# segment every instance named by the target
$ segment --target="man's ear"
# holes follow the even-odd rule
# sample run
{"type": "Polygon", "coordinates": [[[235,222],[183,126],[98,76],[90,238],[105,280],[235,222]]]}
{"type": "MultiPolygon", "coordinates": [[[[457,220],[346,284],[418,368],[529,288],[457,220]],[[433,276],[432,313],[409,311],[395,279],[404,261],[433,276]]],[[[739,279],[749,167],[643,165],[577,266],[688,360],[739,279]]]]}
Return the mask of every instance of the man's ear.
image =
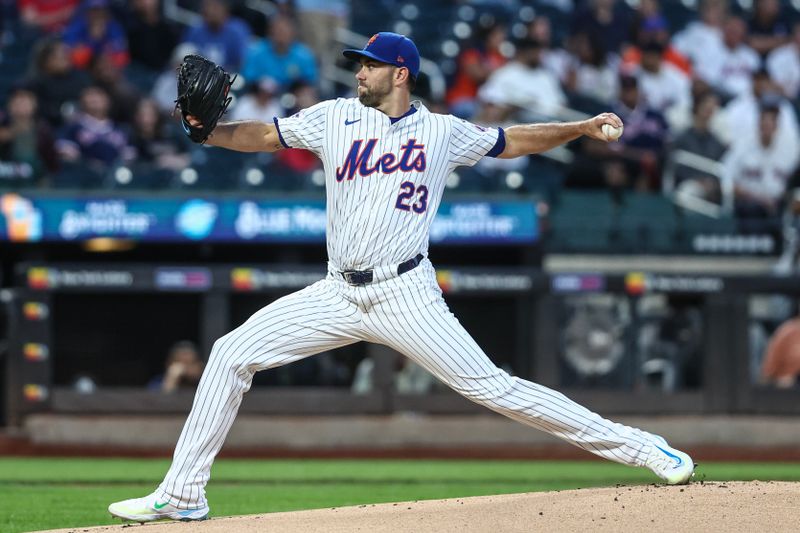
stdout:
{"type": "Polygon", "coordinates": [[[409,75],[409,70],[404,67],[396,67],[395,74],[395,81],[400,84],[408,79],[409,75]]]}

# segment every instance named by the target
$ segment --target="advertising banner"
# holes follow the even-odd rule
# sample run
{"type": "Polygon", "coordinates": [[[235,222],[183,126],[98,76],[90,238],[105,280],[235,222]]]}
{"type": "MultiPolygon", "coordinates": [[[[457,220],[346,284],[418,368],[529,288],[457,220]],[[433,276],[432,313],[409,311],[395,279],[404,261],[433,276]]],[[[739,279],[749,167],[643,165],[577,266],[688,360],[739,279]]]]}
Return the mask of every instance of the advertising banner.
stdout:
{"type": "MultiPolygon", "coordinates": [[[[99,237],[127,239],[143,242],[269,242],[324,243],[327,224],[324,199],[263,199],[229,198],[220,199],[167,197],[148,195],[121,195],[117,197],[71,197],[36,194],[0,193],[0,241],[25,242],[82,241],[99,237]]],[[[506,201],[460,201],[443,203],[431,227],[430,236],[432,242],[448,244],[517,244],[536,243],[540,235],[534,202],[523,200],[506,201]]]]}

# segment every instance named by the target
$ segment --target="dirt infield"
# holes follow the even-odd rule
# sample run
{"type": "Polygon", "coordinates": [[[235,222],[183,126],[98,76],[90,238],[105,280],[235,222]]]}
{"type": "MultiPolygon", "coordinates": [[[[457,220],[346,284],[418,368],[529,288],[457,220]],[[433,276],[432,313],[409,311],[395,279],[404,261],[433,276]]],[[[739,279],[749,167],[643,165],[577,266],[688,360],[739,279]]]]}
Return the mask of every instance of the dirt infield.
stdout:
{"type": "Polygon", "coordinates": [[[800,483],[754,481],[698,483],[683,487],[669,487],[657,485],[604,488],[383,504],[235,517],[218,518],[198,523],[163,523],[128,526],[62,529],[57,532],[90,533],[116,531],[151,533],[181,533],[185,532],[216,533],[270,531],[285,533],[348,533],[353,532],[392,533],[410,531],[417,533],[507,533],[536,531],[559,532],[587,531],[668,533],[717,531],[734,532],[796,532],[800,523],[800,508],[797,504],[800,483]]]}

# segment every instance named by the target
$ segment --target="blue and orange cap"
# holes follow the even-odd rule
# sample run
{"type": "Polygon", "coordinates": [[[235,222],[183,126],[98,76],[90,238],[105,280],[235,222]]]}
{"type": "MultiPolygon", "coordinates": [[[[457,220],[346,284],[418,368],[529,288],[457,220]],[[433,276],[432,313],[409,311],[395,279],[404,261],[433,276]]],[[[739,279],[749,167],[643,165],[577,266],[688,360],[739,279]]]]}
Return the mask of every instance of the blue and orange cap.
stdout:
{"type": "Polygon", "coordinates": [[[381,32],[372,36],[362,50],[352,49],[343,50],[343,54],[347,59],[358,61],[362,56],[399,67],[406,67],[413,78],[417,78],[420,62],[420,56],[417,48],[413,41],[407,37],[393,32],[381,32]]]}

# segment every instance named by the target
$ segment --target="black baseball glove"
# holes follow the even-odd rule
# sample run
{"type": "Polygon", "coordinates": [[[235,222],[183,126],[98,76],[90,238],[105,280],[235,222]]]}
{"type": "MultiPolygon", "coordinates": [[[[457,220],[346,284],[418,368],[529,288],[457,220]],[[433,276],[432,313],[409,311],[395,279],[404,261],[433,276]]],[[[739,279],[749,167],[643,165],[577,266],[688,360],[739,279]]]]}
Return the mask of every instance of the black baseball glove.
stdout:
{"type": "Polygon", "coordinates": [[[178,70],[176,108],[180,110],[184,130],[193,142],[204,143],[216,126],[218,121],[225,112],[232,99],[229,93],[233,80],[227,72],[213,62],[199,55],[186,55],[178,70]],[[200,126],[194,126],[186,119],[189,114],[200,122],[200,126]]]}

